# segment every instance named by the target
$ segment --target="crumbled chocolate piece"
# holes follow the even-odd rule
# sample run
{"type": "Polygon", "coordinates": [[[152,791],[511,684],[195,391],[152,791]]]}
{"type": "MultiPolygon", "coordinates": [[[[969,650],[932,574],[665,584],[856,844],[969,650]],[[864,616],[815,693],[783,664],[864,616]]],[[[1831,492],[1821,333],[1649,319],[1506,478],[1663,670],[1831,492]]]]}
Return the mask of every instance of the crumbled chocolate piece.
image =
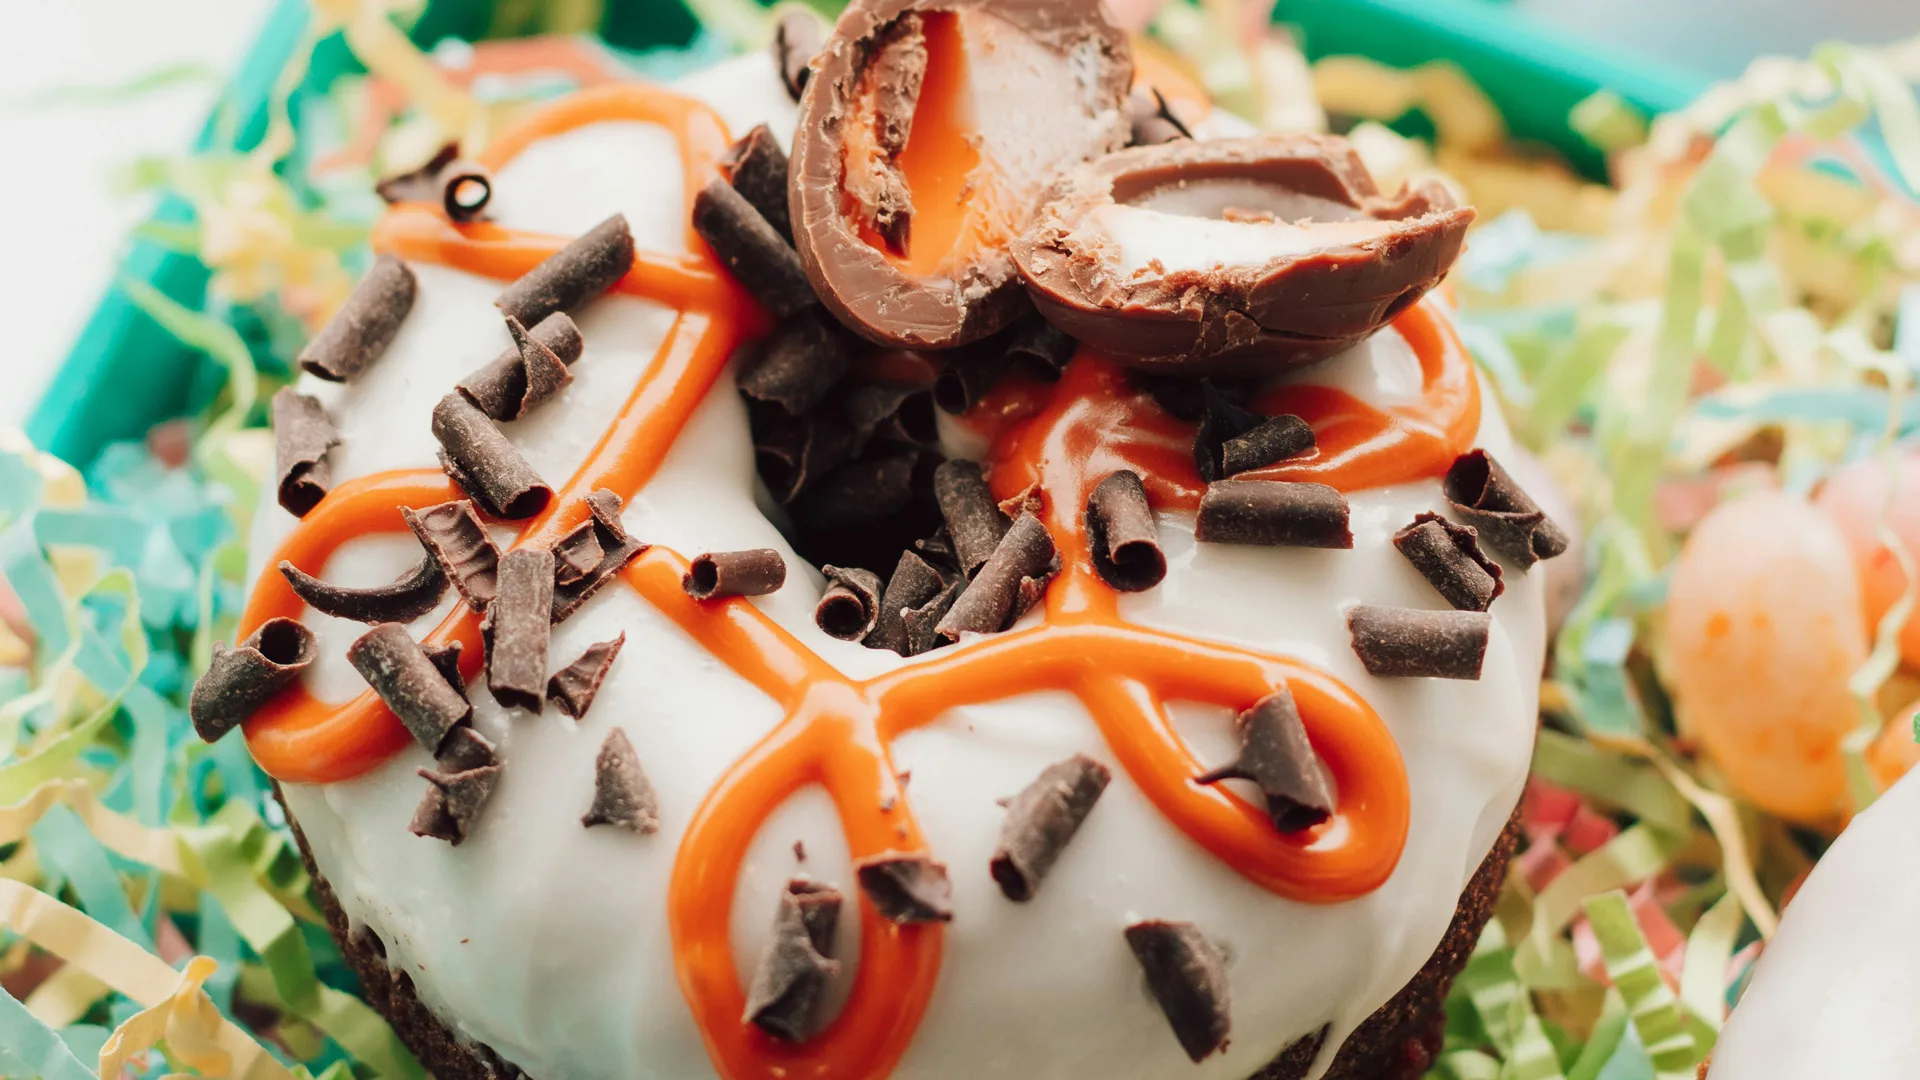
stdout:
{"type": "Polygon", "coordinates": [[[767,125],[762,122],[732,145],[721,164],[731,184],[754,209],[791,245],[792,239],[788,202],[788,158],[767,125]]]}
{"type": "Polygon", "coordinates": [[[297,393],[288,386],[277,391],[271,401],[271,421],[275,437],[278,502],[297,517],[303,517],[319,503],[332,486],[328,452],[342,441],[319,399],[297,393]]]}
{"type": "Polygon", "coordinates": [[[417,279],[405,263],[391,254],[380,256],[333,317],[302,349],[297,360],[302,369],[320,378],[337,382],[350,381],[385,353],[412,308],[417,290],[417,279]]]}
{"type": "Polygon", "coordinates": [[[1220,475],[1229,477],[1281,461],[1304,453],[1317,444],[1313,430],[1301,417],[1288,414],[1262,419],[1255,427],[1223,441],[1220,448],[1220,475]]]}
{"type": "Polygon", "coordinates": [[[443,645],[422,644],[422,650],[434,667],[444,678],[452,689],[464,696],[466,692],[465,680],[459,669],[460,660],[464,647],[460,641],[451,641],[443,645]]]}
{"type": "Polygon", "coordinates": [[[1070,335],[1042,319],[1034,318],[1020,324],[1013,332],[1005,351],[1008,365],[1049,381],[1058,380],[1079,346],[1070,335]]]}
{"type": "Polygon", "coordinates": [[[1006,629],[1038,599],[1046,584],[1059,569],[1060,559],[1050,534],[1035,516],[1029,513],[1017,519],[970,584],[961,593],[936,629],[940,637],[956,642],[964,632],[993,633],[1006,629]]]}
{"type": "Polygon", "coordinates": [[[532,517],[546,508],[553,492],[489,418],[459,393],[444,396],[432,413],[432,431],[442,448],[441,461],[451,477],[491,515],[512,521],[532,517]]]}
{"type": "Polygon", "coordinates": [[[1251,432],[1261,424],[1263,417],[1242,407],[1217,388],[1211,380],[1201,380],[1202,410],[1193,450],[1194,459],[1201,478],[1209,483],[1227,477],[1223,464],[1224,447],[1227,441],[1251,432]]]}
{"type": "Polygon", "coordinates": [[[1250,545],[1348,549],[1353,546],[1346,499],[1334,488],[1316,483],[1248,480],[1221,480],[1210,484],[1202,498],[1196,520],[1195,538],[1202,542],[1250,545]]]}
{"type": "Polygon", "coordinates": [[[573,309],[607,291],[634,266],[635,246],[625,215],[615,214],[563,247],[506,288],[493,302],[501,314],[515,318],[524,326],[535,326],[557,311],[573,309]]]}
{"type": "Polygon", "coordinates": [[[787,92],[796,102],[800,100],[811,74],[810,63],[825,43],[828,29],[826,24],[817,14],[805,8],[791,7],[786,9],[776,25],[772,44],[773,58],[787,92]]]}
{"type": "Polygon", "coordinates": [[[499,561],[498,590],[480,625],[487,650],[487,681],[490,692],[501,705],[540,713],[546,684],[555,573],[552,553],[545,548],[525,547],[509,550],[499,561]]]}
{"type": "Polygon", "coordinates": [[[1435,589],[1457,610],[1486,611],[1504,589],[1501,567],[1480,550],[1475,528],[1458,524],[1431,512],[1418,514],[1413,522],[1396,533],[1393,539],[1396,547],[1435,589]]]}
{"type": "MultiPolygon", "coordinates": [[[[499,763],[496,747],[469,724],[458,725],[447,737],[436,759],[440,773],[454,774],[499,763]]],[[[459,649],[453,649],[453,655],[457,657],[459,649]]]]}
{"type": "Polygon", "coordinates": [[[478,517],[470,500],[455,500],[421,509],[402,508],[401,513],[409,526],[473,610],[483,611],[496,593],[499,552],[478,517]]]}
{"type": "Polygon", "coordinates": [[[776,403],[797,417],[812,410],[846,373],[851,363],[842,335],[818,307],[806,307],[785,318],[766,339],[753,348],[757,356],[745,363],[738,379],[739,390],[751,399],[776,403]]]}
{"type": "Polygon", "coordinates": [[[554,542],[551,549],[555,562],[555,580],[557,585],[573,585],[593,572],[605,557],[605,551],[600,542],[596,525],[592,520],[583,522],[554,542]]]}
{"type": "Polygon", "coordinates": [[[1133,376],[1134,385],[1149,395],[1160,408],[1174,418],[1190,423],[1200,423],[1206,412],[1209,398],[1216,396],[1233,406],[1243,406],[1251,395],[1252,383],[1238,379],[1193,379],[1176,376],[1159,376],[1136,372],[1133,376]]]}
{"type": "Polygon", "coordinates": [[[188,710],[197,735],[210,744],[250,717],[261,705],[299,677],[317,656],[316,640],[310,631],[294,619],[271,618],[235,647],[215,644],[209,666],[192,688],[188,710]]]}
{"type": "Polygon", "coordinates": [[[387,623],[376,626],[350,645],[346,653],[349,661],[429,754],[437,754],[451,729],[471,718],[472,708],[464,693],[454,687],[401,624],[387,623]]]}
{"type": "Polygon", "coordinates": [[[1192,140],[1191,130],[1175,116],[1161,92],[1155,87],[1140,88],[1136,86],[1130,94],[1128,104],[1132,128],[1131,144],[1135,146],[1155,145],[1182,139],[1192,140]]]}
{"type": "Polygon", "coordinates": [[[1041,882],[1093,808],[1112,777],[1108,768],[1085,755],[1076,755],[1047,767],[1042,773],[1007,804],[1007,815],[989,868],[1007,899],[1022,903],[1032,898],[1041,882]]]}
{"type": "Polygon", "coordinates": [[[924,855],[889,853],[856,861],[856,874],[862,890],[882,918],[899,925],[952,921],[952,887],[944,865],[924,855]]]}
{"type": "Polygon", "coordinates": [[[818,412],[797,418],[778,406],[749,402],[757,471],[775,502],[787,506],[852,456],[856,436],[842,421],[818,412]]]}
{"type": "Polygon", "coordinates": [[[952,415],[962,415],[979,402],[1007,371],[1012,361],[1012,356],[1002,345],[1000,338],[996,337],[974,345],[951,351],[937,376],[932,392],[934,402],[942,410],[952,415]]]}
{"type": "Polygon", "coordinates": [[[437,202],[449,219],[457,223],[467,223],[483,219],[492,193],[492,179],[490,173],[477,163],[459,158],[459,143],[448,142],[418,169],[381,180],[376,185],[376,192],[386,203],[407,202],[437,202]]]}
{"type": "Polygon", "coordinates": [[[595,789],[592,805],[582,819],[582,826],[614,825],[642,835],[654,834],[659,828],[657,796],[642,768],[637,754],[623,730],[617,727],[610,730],[596,758],[595,789]]]}
{"type": "Polygon", "coordinates": [[[1422,677],[1478,680],[1490,637],[1491,616],[1479,611],[1435,611],[1360,605],[1352,609],[1347,616],[1353,648],[1370,674],[1382,677],[1422,677]]]}
{"type": "Polygon", "coordinates": [[[300,571],[291,562],[283,560],[277,566],[295,594],[315,610],[326,615],[363,623],[410,622],[432,610],[438,603],[447,586],[446,575],[432,555],[425,555],[419,564],[388,585],[365,588],[351,588],[334,585],[300,571]]]}
{"type": "Polygon", "coordinates": [[[1139,474],[1121,469],[1104,478],[1091,493],[1086,510],[1086,528],[1094,569],[1106,583],[1117,590],[1135,592],[1152,588],[1166,576],[1166,560],[1158,538],[1157,525],[1139,474]]]}
{"type": "Polygon", "coordinates": [[[933,491],[961,570],[971,579],[991,557],[1013,522],[1000,511],[978,463],[962,459],[951,459],[941,463],[933,473],[933,491]]]}
{"type": "Polygon", "coordinates": [[[864,569],[839,567],[828,565],[821,569],[831,584],[816,606],[815,623],[822,631],[835,638],[847,641],[860,641],[873,631],[878,621],[881,594],[883,587],[878,575],[864,569]]]}
{"type": "Polygon", "coordinates": [[[1235,718],[1241,741],[1239,756],[1231,763],[1203,774],[1196,782],[1209,785],[1230,779],[1252,781],[1262,790],[1270,819],[1279,832],[1289,835],[1320,824],[1329,818],[1335,805],[1329,779],[1310,742],[1291,694],[1283,686],[1235,718]]]}
{"type": "Polygon", "coordinates": [[[609,489],[601,488],[590,493],[586,499],[596,538],[604,554],[598,566],[584,577],[570,583],[556,583],[553,595],[552,621],[557,624],[569,617],[608,581],[650,545],[627,535],[622,520],[622,499],[609,489]]]}
{"type": "Polygon", "coordinates": [[[421,768],[417,773],[430,784],[410,826],[410,831],[419,836],[445,840],[456,847],[467,838],[497,783],[502,766],[494,764],[451,773],[421,768]]]}
{"type": "Polygon", "coordinates": [[[515,345],[508,353],[476,371],[456,386],[457,391],[488,417],[498,421],[517,420],[556,395],[573,379],[567,366],[577,359],[583,343],[576,326],[563,311],[550,315],[531,333],[517,319],[507,315],[506,324],[515,345]],[[571,349],[572,356],[562,353],[555,345],[571,349]]]}
{"type": "Polygon", "coordinates": [[[949,579],[913,551],[902,553],[883,593],[875,628],[865,641],[869,647],[889,649],[905,656],[912,656],[931,648],[934,642],[933,627],[927,625],[924,639],[917,638],[910,631],[906,615],[912,612],[921,613],[914,622],[924,624],[927,616],[943,599],[946,606],[939,606],[932,619],[936,625],[957,594],[958,576],[949,579]]]}
{"type": "Polygon", "coordinates": [[[1508,473],[1482,449],[1458,457],[1448,471],[1444,483],[1445,494],[1456,514],[1476,529],[1479,537],[1487,546],[1525,570],[1538,561],[1553,558],[1567,550],[1571,538],[1516,484],[1508,473]]]}
{"type": "Polygon", "coordinates": [[[586,714],[611,666],[624,644],[626,634],[622,631],[615,639],[591,644],[577,659],[552,675],[547,682],[546,696],[569,716],[578,719],[586,714]]]}
{"type": "Polygon", "coordinates": [[[1224,952],[1191,923],[1153,920],[1133,924],[1126,929],[1126,938],[1146,976],[1148,986],[1190,1059],[1196,1063],[1227,1047],[1230,1031],[1230,992],[1224,952]]]}
{"type": "Polygon", "coordinates": [[[797,877],[790,880],[781,898],[774,925],[774,938],[757,964],[747,997],[743,1021],[754,1024],[776,1038],[795,1043],[804,1041],[814,1033],[827,986],[840,969],[833,957],[842,895],[833,887],[797,877]]]}
{"type": "Polygon", "coordinates": [[[815,303],[814,293],[792,245],[724,179],[715,178],[696,196],[692,216],[693,227],[739,282],[776,318],[784,319],[815,303]]]}
{"type": "Polygon", "coordinates": [[[866,457],[846,463],[826,476],[793,507],[796,521],[804,526],[833,530],[845,530],[887,518],[906,509],[916,494],[915,475],[922,454],[913,447],[880,447],[866,457]]]}

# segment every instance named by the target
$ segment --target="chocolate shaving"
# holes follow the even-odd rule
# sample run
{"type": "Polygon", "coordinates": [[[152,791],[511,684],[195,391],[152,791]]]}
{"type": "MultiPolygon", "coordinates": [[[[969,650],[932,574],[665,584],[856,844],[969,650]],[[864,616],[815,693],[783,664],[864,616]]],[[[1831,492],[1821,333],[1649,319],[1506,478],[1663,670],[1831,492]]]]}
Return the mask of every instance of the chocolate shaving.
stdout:
{"type": "Polygon", "coordinates": [[[455,500],[422,509],[402,508],[403,518],[469,605],[476,611],[484,611],[496,593],[499,552],[475,512],[471,500],[455,500]]]}
{"type": "Polygon", "coordinates": [[[1393,539],[1395,546],[1434,588],[1457,610],[1485,611],[1504,589],[1501,567],[1480,550],[1475,528],[1457,524],[1437,514],[1428,512],[1417,515],[1413,522],[1396,533],[1393,539]]]}
{"type": "Polygon", "coordinates": [[[1007,803],[1007,814],[990,866],[991,874],[1009,901],[1028,902],[1092,809],[1112,777],[1107,767],[1082,754],[1048,766],[1037,778],[1007,803]]]}
{"type": "Polygon", "coordinates": [[[1288,414],[1263,419],[1256,426],[1223,442],[1219,449],[1221,475],[1230,477],[1249,470],[1263,467],[1302,454],[1316,445],[1313,429],[1300,417],[1288,414]]]}
{"type": "Polygon", "coordinates": [[[822,572],[832,584],[815,608],[815,624],[829,636],[846,641],[860,641],[873,631],[877,623],[883,586],[878,576],[867,569],[822,566],[822,572]]]}
{"type": "Polygon", "coordinates": [[[1201,380],[1202,414],[1196,434],[1193,452],[1195,462],[1202,480],[1211,482],[1225,478],[1227,474],[1223,465],[1223,450],[1226,442],[1254,430],[1262,423],[1262,417],[1242,407],[1219,390],[1211,380],[1201,380]]]}
{"type": "Polygon", "coordinates": [[[902,447],[878,451],[872,456],[846,463],[822,480],[795,508],[796,517],[806,524],[844,529],[857,524],[885,518],[907,508],[915,493],[914,475],[921,456],[917,449],[902,447]]]}
{"type": "Polygon", "coordinates": [[[773,499],[781,505],[788,505],[852,455],[855,436],[841,422],[817,413],[801,417],[792,416],[783,407],[764,405],[750,409],[757,471],[773,499]]]}
{"type": "Polygon", "coordinates": [[[643,770],[636,752],[622,728],[613,728],[607,735],[595,760],[595,790],[591,807],[582,819],[582,826],[613,825],[644,835],[655,833],[659,827],[657,796],[643,770]]]}
{"type": "Polygon", "coordinates": [[[933,491],[960,567],[967,577],[972,578],[991,557],[1011,526],[1011,520],[1000,511],[978,463],[963,459],[951,459],[941,463],[933,473],[933,491]]]}
{"type": "Polygon", "coordinates": [[[1479,611],[1436,611],[1360,605],[1348,612],[1347,620],[1354,650],[1370,674],[1381,677],[1421,677],[1478,680],[1490,637],[1491,616],[1479,611]]]}
{"type": "Polygon", "coordinates": [[[565,312],[555,312],[530,332],[516,319],[507,315],[506,324],[515,344],[503,354],[456,385],[456,390],[488,417],[498,421],[517,420],[564,389],[572,379],[568,366],[579,358],[583,343],[577,327],[565,312]]]}
{"type": "Polygon", "coordinates": [[[738,380],[740,392],[756,400],[777,403],[796,417],[812,410],[843,377],[851,363],[842,335],[818,307],[807,307],[785,318],[757,348],[757,358],[748,362],[738,380]]]}
{"type": "Polygon", "coordinates": [[[789,8],[777,22],[772,45],[773,58],[785,88],[794,101],[799,101],[811,75],[810,63],[826,42],[827,28],[823,20],[809,9],[789,8]]]}
{"type": "Polygon", "coordinates": [[[1456,459],[1445,477],[1444,492],[1456,514],[1475,528],[1484,544],[1525,570],[1536,562],[1562,554],[1570,545],[1570,538],[1513,480],[1507,472],[1484,450],[1475,450],[1456,459]]]}
{"type": "Polygon", "coordinates": [[[581,523],[553,544],[552,549],[555,561],[555,580],[557,585],[572,585],[582,580],[596,569],[606,554],[600,543],[596,524],[590,520],[581,523]]]}
{"type": "MultiPolygon", "coordinates": [[[[889,649],[905,656],[916,655],[933,646],[933,636],[930,626],[924,640],[917,639],[910,633],[906,617],[909,613],[920,612],[917,621],[923,623],[930,606],[943,599],[948,607],[957,593],[949,587],[959,584],[958,576],[950,580],[918,555],[910,551],[902,553],[882,595],[875,628],[864,641],[869,647],[889,649]]],[[[941,607],[933,622],[946,613],[946,607],[941,607]]]]}
{"type": "Polygon", "coordinates": [[[464,696],[466,692],[465,680],[458,667],[463,650],[462,642],[452,641],[444,645],[433,645],[422,642],[422,650],[430,661],[447,682],[450,687],[464,696]]]}
{"type": "Polygon", "coordinates": [[[940,637],[956,642],[964,632],[991,633],[1006,629],[1036,601],[1059,566],[1059,558],[1051,536],[1035,515],[1023,514],[1013,524],[990,557],[936,627],[940,637]]]}
{"type": "Polygon", "coordinates": [[[278,502],[297,517],[303,517],[319,503],[332,486],[328,452],[342,441],[319,399],[297,393],[289,386],[276,392],[271,401],[271,421],[275,437],[278,502]]]}
{"type": "Polygon", "coordinates": [[[1152,588],[1166,576],[1166,560],[1158,539],[1157,525],[1139,474],[1121,469],[1107,476],[1091,493],[1086,510],[1087,534],[1095,570],[1106,583],[1119,591],[1136,592],[1152,588]]]}
{"type": "Polygon", "coordinates": [[[935,404],[942,410],[952,415],[961,415],[982,399],[1009,367],[1012,356],[998,344],[1003,340],[995,336],[978,345],[951,351],[937,376],[932,393],[935,404]]]}
{"type": "Polygon", "coordinates": [[[1042,319],[1029,319],[1015,330],[1005,352],[1008,364],[1050,381],[1058,379],[1078,348],[1077,343],[1070,335],[1042,319]]]}
{"type": "Polygon", "coordinates": [[[932,446],[939,438],[931,391],[925,386],[888,383],[864,383],[848,388],[842,399],[842,413],[854,432],[854,452],[858,453],[872,437],[919,446],[932,446]]]}
{"type": "Polygon", "coordinates": [[[780,553],[774,549],[763,548],[730,552],[704,553],[693,558],[683,579],[683,589],[696,600],[710,600],[730,597],[766,595],[778,590],[786,580],[786,564],[780,553]]]}
{"type": "Polygon", "coordinates": [[[578,719],[586,714],[611,666],[624,644],[626,634],[622,631],[615,639],[591,644],[577,659],[552,675],[547,682],[546,696],[569,716],[578,719]]]}
{"type": "Polygon", "coordinates": [[[1165,98],[1157,87],[1140,88],[1136,87],[1130,95],[1128,104],[1132,127],[1131,146],[1155,145],[1180,139],[1193,139],[1192,131],[1174,115],[1165,98]]]}
{"type": "Polygon", "coordinates": [[[231,649],[222,643],[215,644],[209,666],[193,686],[189,704],[190,717],[197,734],[209,744],[249,718],[256,709],[297,678],[317,657],[316,639],[306,627],[291,618],[271,618],[246,639],[231,649]]]}
{"type": "Polygon", "coordinates": [[[456,689],[400,623],[381,623],[348,646],[347,659],[429,754],[437,754],[450,731],[470,718],[473,710],[463,691],[456,689]]]}
{"type": "Polygon", "coordinates": [[[459,223],[481,220],[492,195],[492,179],[490,173],[477,163],[459,158],[459,145],[449,141],[430,159],[418,169],[381,180],[376,186],[376,193],[387,203],[406,202],[438,202],[450,220],[459,223]]]}
{"type": "Polygon", "coordinates": [[[696,232],[704,239],[734,276],[776,318],[783,319],[815,303],[815,295],[792,245],[744,197],[723,179],[715,178],[699,193],[694,202],[692,221],[696,232]]]}
{"type": "Polygon", "coordinates": [[[776,1038],[802,1043],[814,1033],[828,984],[840,969],[833,957],[842,895],[833,887],[796,877],[787,883],[774,924],[774,937],[757,965],[747,997],[743,1021],[754,1024],[776,1038]]]}
{"type": "Polygon", "coordinates": [[[967,587],[965,580],[957,575],[924,604],[904,610],[900,615],[906,642],[906,650],[903,655],[912,656],[931,651],[949,643],[939,633],[939,626],[967,587]]]}
{"type": "Polygon", "coordinates": [[[503,290],[493,303],[502,314],[517,319],[525,326],[535,326],[557,311],[573,309],[607,291],[634,266],[635,246],[627,219],[621,214],[614,214],[552,255],[503,290]]]}
{"type": "Polygon", "coordinates": [[[1191,1061],[1197,1063],[1227,1046],[1230,1032],[1230,992],[1224,952],[1191,923],[1148,919],[1127,927],[1126,938],[1146,976],[1147,985],[1191,1061]]]}
{"type": "Polygon", "coordinates": [[[369,588],[351,588],[334,585],[300,571],[290,561],[281,560],[278,568],[296,595],[319,613],[362,623],[410,622],[434,609],[447,587],[447,577],[432,555],[428,554],[412,569],[388,585],[369,588]]]}
{"type": "Polygon", "coordinates": [[[791,245],[793,237],[788,208],[788,158],[767,125],[762,123],[732,145],[721,163],[732,186],[791,245]]]}
{"type": "Polygon", "coordinates": [[[1230,779],[1252,781],[1265,797],[1268,814],[1278,832],[1289,835],[1320,824],[1331,816],[1334,802],[1329,780],[1309,740],[1292,695],[1283,687],[1235,718],[1241,741],[1239,756],[1232,762],[1198,777],[1197,783],[1213,784],[1230,779]]]}
{"type": "Polygon", "coordinates": [[[585,576],[571,583],[556,583],[553,595],[552,621],[556,624],[565,620],[636,556],[647,549],[647,544],[627,535],[622,520],[622,499],[609,489],[601,488],[590,493],[586,499],[595,536],[604,554],[598,566],[585,576]]]}
{"type": "Polygon", "coordinates": [[[1200,422],[1206,413],[1209,398],[1216,395],[1229,404],[1239,406],[1244,404],[1251,392],[1251,384],[1243,380],[1195,379],[1172,376],[1159,376],[1134,373],[1134,383],[1150,396],[1161,409],[1177,419],[1190,423],[1200,422]]]}
{"type": "Polygon", "coordinates": [[[502,766],[489,764],[457,772],[447,772],[422,768],[417,771],[430,785],[415,814],[409,830],[416,835],[444,840],[456,847],[467,838],[496,785],[502,766]]]}
{"type": "Polygon", "coordinates": [[[952,921],[952,887],[944,865],[924,855],[888,853],[856,862],[856,874],[862,890],[882,918],[898,925],[952,921]]]}
{"type": "Polygon", "coordinates": [[[526,519],[544,510],[552,498],[552,491],[491,420],[463,396],[455,392],[443,397],[432,413],[432,432],[442,446],[441,463],[452,478],[492,516],[510,520],[526,519]]]}
{"type": "Polygon", "coordinates": [[[391,254],[379,257],[342,306],[301,351],[296,361],[302,369],[320,378],[337,382],[350,381],[385,353],[413,306],[418,284],[409,266],[391,254]]]}
{"type": "Polygon", "coordinates": [[[555,576],[553,554],[545,548],[523,547],[508,551],[499,562],[497,595],[488,608],[480,626],[487,650],[487,680],[490,691],[501,705],[540,713],[547,681],[547,668],[555,576]]]}
{"type": "Polygon", "coordinates": [[[1353,547],[1346,500],[1335,488],[1316,483],[1249,480],[1221,480],[1210,484],[1202,498],[1196,521],[1195,539],[1203,542],[1252,545],[1347,549],[1353,547]]]}
{"type": "MultiPolygon", "coordinates": [[[[495,746],[468,723],[457,727],[450,733],[436,758],[440,773],[459,773],[489,765],[500,764],[495,746]]],[[[456,659],[459,653],[457,642],[453,648],[441,652],[450,652],[456,659]]],[[[434,650],[428,649],[430,657],[434,650]]]]}

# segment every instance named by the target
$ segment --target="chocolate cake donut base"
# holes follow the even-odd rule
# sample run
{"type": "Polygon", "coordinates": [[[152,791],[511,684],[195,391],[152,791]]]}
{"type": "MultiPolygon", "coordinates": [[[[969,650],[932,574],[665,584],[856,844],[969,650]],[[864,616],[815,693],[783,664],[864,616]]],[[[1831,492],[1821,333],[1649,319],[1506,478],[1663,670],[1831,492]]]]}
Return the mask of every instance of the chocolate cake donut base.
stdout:
{"type": "MultiPolygon", "coordinates": [[[[1342,1047],[1324,1080],[1416,1080],[1429,1068],[1440,1043],[1445,1021],[1444,1002],[1452,981],[1465,964],[1493,908],[1518,837],[1517,810],[1463,892],[1452,923],[1428,961],[1406,986],[1358,1027],[1342,1047]]],[[[408,973],[389,968],[381,939],[367,929],[353,933],[335,894],[315,864],[303,833],[289,814],[289,822],[314,885],[315,898],[350,967],[361,980],[365,999],[390,1022],[396,1033],[437,1080],[527,1080],[526,1074],[484,1045],[460,1038],[419,1000],[408,973]]],[[[1304,1080],[1317,1055],[1325,1029],[1291,1045],[1250,1080],[1304,1080]]]]}

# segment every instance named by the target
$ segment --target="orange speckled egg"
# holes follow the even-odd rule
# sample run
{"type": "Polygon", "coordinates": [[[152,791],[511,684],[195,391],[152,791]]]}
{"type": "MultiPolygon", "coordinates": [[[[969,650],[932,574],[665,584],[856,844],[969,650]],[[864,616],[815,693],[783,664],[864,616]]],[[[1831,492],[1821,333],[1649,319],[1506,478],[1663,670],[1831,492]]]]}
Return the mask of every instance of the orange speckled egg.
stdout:
{"type": "Polygon", "coordinates": [[[1675,693],[1688,725],[1732,785],[1745,797],[1768,812],[1808,824],[1834,820],[1845,810],[1846,792],[1840,742],[1856,722],[1846,682],[1868,654],[1859,583],[1845,538],[1831,520],[1800,499],[1776,492],[1755,492],[1715,508],[1691,534],[1673,568],[1667,611],[1669,658],[1675,693]]]}
{"type": "MultiPolygon", "coordinates": [[[[1885,462],[1877,458],[1854,463],[1840,470],[1821,488],[1815,503],[1840,526],[1859,571],[1869,635],[1887,610],[1900,598],[1907,581],[1892,552],[1876,536],[1883,510],[1894,533],[1910,551],[1920,558],[1920,459],[1904,459],[1897,470],[1897,489],[1892,507],[1886,507],[1888,472],[1885,462]]],[[[1920,619],[1909,619],[1901,638],[1901,653],[1907,664],[1920,665],[1920,619]]]]}

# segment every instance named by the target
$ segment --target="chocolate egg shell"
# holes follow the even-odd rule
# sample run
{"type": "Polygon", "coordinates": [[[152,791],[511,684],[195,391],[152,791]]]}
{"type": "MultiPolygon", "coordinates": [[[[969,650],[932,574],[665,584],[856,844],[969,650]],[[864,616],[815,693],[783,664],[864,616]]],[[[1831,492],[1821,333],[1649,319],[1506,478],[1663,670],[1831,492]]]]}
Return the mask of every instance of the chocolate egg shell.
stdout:
{"type": "MultiPolygon", "coordinates": [[[[1098,0],[853,0],[816,59],[802,98],[788,194],[797,252],[819,298],[842,322],[874,342],[910,348],[946,348],[979,339],[1006,325],[1029,307],[1007,245],[1025,229],[1048,184],[1061,170],[1126,144],[1132,131],[1126,98],[1133,67],[1128,41],[1098,0]],[[914,191],[914,125],[928,125],[921,91],[958,95],[966,127],[927,132],[931,139],[976,162],[964,172],[937,169],[936,191],[914,191]],[[922,219],[940,220],[941,212],[964,215],[938,260],[912,256],[922,219]]],[[[955,112],[935,103],[950,127],[955,112]]]]}
{"type": "Polygon", "coordinates": [[[1474,212],[1435,179],[1409,186],[1394,197],[1382,196],[1352,146],[1337,137],[1293,135],[1197,142],[1184,140],[1124,150],[1070,170],[1053,185],[1033,225],[1011,247],[1033,301],[1048,320],[1078,339],[1145,370],[1190,376],[1263,374],[1329,357],[1370,335],[1439,282],[1457,257],[1474,212]]]}

